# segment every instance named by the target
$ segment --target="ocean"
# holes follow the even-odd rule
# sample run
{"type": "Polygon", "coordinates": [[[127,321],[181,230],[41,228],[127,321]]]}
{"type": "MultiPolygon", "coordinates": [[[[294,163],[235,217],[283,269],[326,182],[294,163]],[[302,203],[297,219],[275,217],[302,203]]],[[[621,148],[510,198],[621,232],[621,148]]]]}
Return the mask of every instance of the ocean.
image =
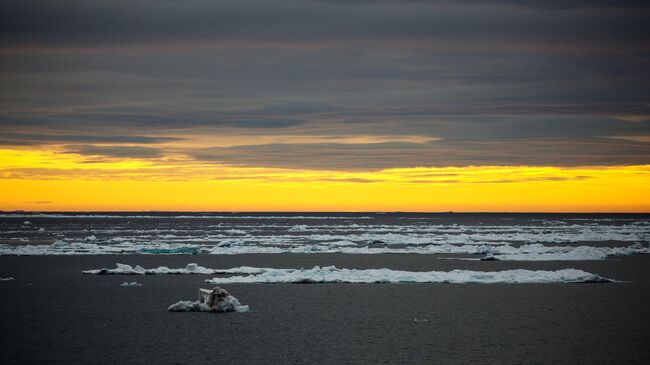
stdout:
{"type": "Polygon", "coordinates": [[[649,363],[650,351],[647,345],[650,319],[650,214],[374,213],[189,213],[183,212],[85,213],[2,213],[0,221],[0,362],[8,364],[59,362],[73,364],[152,363],[348,363],[413,364],[506,363],[572,364],[649,363]],[[222,286],[251,310],[244,313],[172,313],[166,309],[175,302],[196,300],[198,287],[208,288],[222,286]]]}

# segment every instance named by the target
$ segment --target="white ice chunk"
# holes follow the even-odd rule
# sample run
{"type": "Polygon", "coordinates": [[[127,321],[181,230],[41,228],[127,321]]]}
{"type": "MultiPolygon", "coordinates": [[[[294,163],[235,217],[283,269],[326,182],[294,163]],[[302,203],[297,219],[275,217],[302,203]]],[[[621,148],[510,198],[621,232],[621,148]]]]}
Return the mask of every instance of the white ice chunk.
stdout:
{"type": "Polygon", "coordinates": [[[14,281],[15,279],[12,277],[9,277],[5,278],[0,278],[0,282],[14,281]]]}
{"type": "Polygon", "coordinates": [[[189,311],[212,312],[245,312],[249,311],[249,305],[241,305],[238,299],[229,294],[226,290],[216,287],[213,289],[199,289],[199,295],[200,299],[197,301],[180,301],[168,307],[168,311],[176,311],[185,312],[189,311]]]}
{"type": "Polygon", "coordinates": [[[123,282],[123,283],[119,285],[122,287],[138,287],[142,286],[142,284],[138,282],[123,282]]]}
{"type": "Polygon", "coordinates": [[[448,272],[431,271],[427,272],[414,272],[385,269],[368,269],[364,270],[348,269],[339,269],[333,266],[322,267],[317,266],[311,269],[268,269],[263,273],[245,276],[219,277],[205,281],[215,284],[252,283],[481,283],[485,284],[496,283],[567,283],[590,282],[609,282],[613,280],[580,270],[572,269],[567,269],[552,271],[512,270],[489,272],[462,270],[455,270],[448,272]]]}
{"type": "Polygon", "coordinates": [[[304,225],[295,225],[288,229],[289,232],[299,232],[306,231],[308,227],[309,226],[302,224],[304,225]]]}
{"type": "Polygon", "coordinates": [[[202,312],[213,312],[214,310],[204,303],[197,301],[179,301],[175,303],[168,307],[168,311],[183,312],[195,311],[202,312]]]}

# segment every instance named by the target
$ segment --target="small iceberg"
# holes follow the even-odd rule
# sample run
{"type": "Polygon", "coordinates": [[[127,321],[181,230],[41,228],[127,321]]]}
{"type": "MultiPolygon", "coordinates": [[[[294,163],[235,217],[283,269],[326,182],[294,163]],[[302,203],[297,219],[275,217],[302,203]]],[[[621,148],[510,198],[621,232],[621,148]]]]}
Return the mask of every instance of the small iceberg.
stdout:
{"type": "Polygon", "coordinates": [[[134,281],[135,282],[123,282],[121,285],[120,283],[120,287],[138,287],[142,286],[142,284],[134,281]]]}
{"type": "Polygon", "coordinates": [[[6,278],[0,278],[0,282],[5,282],[12,281],[16,280],[12,277],[8,277],[6,278]]]}
{"type": "Polygon", "coordinates": [[[169,306],[168,310],[176,312],[188,312],[192,311],[201,312],[249,312],[249,305],[241,305],[238,299],[229,294],[226,290],[217,286],[213,289],[199,289],[199,301],[180,301],[169,306]]]}

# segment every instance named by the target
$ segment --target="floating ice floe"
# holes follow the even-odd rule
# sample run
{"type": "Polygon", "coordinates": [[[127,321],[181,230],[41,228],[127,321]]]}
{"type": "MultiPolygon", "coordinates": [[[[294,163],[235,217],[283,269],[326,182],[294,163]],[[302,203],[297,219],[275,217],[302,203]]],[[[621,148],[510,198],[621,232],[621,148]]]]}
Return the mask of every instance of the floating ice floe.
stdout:
{"type": "Polygon", "coordinates": [[[246,231],[239,229],[229,229],[224,231],[226,233],[236,235],[246,235],[247,233],[246,231]]]}
{"type": "Polygon", "coordinates": [[[610,256],[624,256],[638,254],[645,254],[650,253],[650,247],[645,247],[640,244],[636,244],[625,247],[600,247],[584,246],[572,247],[568,246],[564,247],[549,247],[538,245],[526,245],[519,248],[519,252],[503,253],[495,252],[489,253],[480,260],[492,261],[574,261],[603,260],[610,256]]]}
{"type": "Polygon", "coordinates": [[[245,312],[249,311],[249,305],[241,305],[238,299],[229,294],[227,291],[219,287],[215,287],[214,289],[199,289],[199,301],[180,301],[169,306],[168,310],[178,312],[198,311],[199,312],[245,312]]]}
{"type": "Polygon", "coordinates": [[[367,269],[363,270],[351,269],[339,269],[333,266],[325,267],[315,267],[311,269],[267,269],[262,273],[244,276],[219,277],[208,280],[205,282],[216,284],[265,283],[389,283],[393,284],[404,283],[479,283],[483,284],[510,283],[598,283],[614,281],[595,274],[575,269],[566,269],[553,271],[511,270],[490,272],[463,270],[455,270],[448,272],[433,271],[427,272],[414,272],[385,269],[367,269]]]}
{"type": "Polygon", "coordinates": [[[69,243],[61,240],[58,240],[49,245],[14,245],[0,244],[0,255],[82,255],[89,254],[93,255],[106,254],[137,253],[137,248],[127,244],[119,245],[99,245],[90,243],[78,242],[69,243]]]}
{"type": "Polygon", "coordinates": [[[15,279],[12,277],[9,277],[5,278],[0,278],[0,282],[14,281],[15,279]]]}
{"type": "Polygon", "coordinates": [[[146,269],[138,265],[134,267],[126,264],[116,263],[116,267],[112,269],[105,268],[81,271],[85,274],[98,275],[144,275],[167,274],[255,274],[264,272],[271,269],[250,267],[244,266],[231,269],[213,269],[202,267],[195,263],[190,263],[184,268],[171,269],[165,266],[161,266],[157,268],[150,269],[146,269]]]}
{"type": "Polygon", "coordinates": [[[138,287],[142,286],[142,284],[138,282],[123,282],[123,283],[119,285],[122,287],[138,287]]]}
{"type": "Polygon", "coordinates": [[[305,231],[309,228],[308,227],[307,225],[295,225],[288,229],[289,232],[300,232],[305,231]]]}
{"type": "Polygon", "coordinates": [[[191,246],[179,246],[173,247],[156,247],[148,248],[144,247],[138,249],[139,252],[145,254],[185,254],[196,255],[200,254],[203,250],[199,247],[191,246]]]}

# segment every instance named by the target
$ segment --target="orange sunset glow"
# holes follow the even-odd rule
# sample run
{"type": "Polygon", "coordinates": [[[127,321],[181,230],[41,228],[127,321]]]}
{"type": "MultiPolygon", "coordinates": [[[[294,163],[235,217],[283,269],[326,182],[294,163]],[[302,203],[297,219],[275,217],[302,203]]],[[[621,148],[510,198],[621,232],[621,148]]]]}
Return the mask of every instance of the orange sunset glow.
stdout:
{"type": "Polygon", "coordinates": [[[428,168],[397,168],[374,171],[338,171],[240,167],[200,163],[181,158],[165,160],[117,160],[88,164],[79,155],[33,150],[0,150],[1,189],[5,192],[0,199],[5,210],[102,211],[182,210],[197,211],[424,211],[511,211],[515,212],[538,211],[575,212],[609,211],[616,212],[644,212],[650,205],[649,183],[650,165],[558,168],[554,167],[494,166],[428,168]]]}

